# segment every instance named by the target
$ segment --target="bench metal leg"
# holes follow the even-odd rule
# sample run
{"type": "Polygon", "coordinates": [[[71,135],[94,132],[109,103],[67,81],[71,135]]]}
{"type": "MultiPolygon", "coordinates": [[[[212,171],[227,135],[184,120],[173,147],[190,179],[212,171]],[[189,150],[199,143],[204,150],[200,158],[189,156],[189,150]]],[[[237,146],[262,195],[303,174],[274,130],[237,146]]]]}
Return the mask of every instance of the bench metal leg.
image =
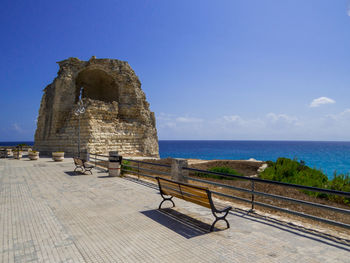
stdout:
{"type": "Polygon", "coordinates": [[[77,167],[74,169],[75,174],[79,168],[81,173],[82,172],[83,174],[84,170],[83,167],[79,166],[75,166],[77,167]]]}
{"type": "Polygon", "coordinates": [[[229,212],[229,210],[227,210],[224,215],[225,216],[220,216],[220,217],[216,215],[214,211],[212,211],[213,215],[215,216],[215,220],[211,226],[210,231],[211,233],[214,229],[214,225],[220,220],[224,220],[226,222],[227,226],[227,228],[230,228],[229,222],[227,221],[226,217],[229,212]]]}
{"type": "Polygon", "coordinates": [[[175,205],[172,199],[173,197],[172,196],[169,198],[167,198],[162,195],[163,199],[161,203],[160,204],[158,209],[161,209],[162,204],[166,201],[171,201],[173,205],[174,208],[175,206],[175,205]]]}
{"type": "Polygon", "coordinates": [[[90,172],[91,176],[93,174],[91,170],[92,169],[87,169],[85,168],[84,174],[86,172],[90,172]]]}

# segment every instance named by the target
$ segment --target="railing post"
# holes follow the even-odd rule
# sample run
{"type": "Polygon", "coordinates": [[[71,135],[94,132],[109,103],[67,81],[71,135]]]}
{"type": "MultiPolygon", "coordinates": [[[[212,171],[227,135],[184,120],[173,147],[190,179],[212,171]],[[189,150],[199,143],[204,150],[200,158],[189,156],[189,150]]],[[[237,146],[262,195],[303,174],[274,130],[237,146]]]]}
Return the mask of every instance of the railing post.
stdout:
{"type": "Polygon", "coordinates": [[[94,154],[95,158],[95,166],[96,168],[97,160],[97,154],[96,153],[94,154]]]}
{"type": "Polygon", "coordinates": [[[137,173],[138,177],[138,181],[140,177],[140,168],[139,170],[140,166],[140,164],[141,163],[137,162],[138,169],[137,173]]]}
{"type": "Polygon", "coordinates": [[[251,198],[251,208],[250,212],[254,212],[254,203],[255,195],[254,196],[255,185],[253,179],[251,182],[251,189],[252,193],[251,198]]]}
{"type": "Polygon", "coordinates": [[[188,180],[184,177],[188,177],[188,170],[184,170],[183,168],[187,168],[188,167],[188,163],[186,159],[174,158],[173,160],[172,158],[171,170],[171,174],[172,180],[180,182],[185,182],[185,184],[188,180]]]}

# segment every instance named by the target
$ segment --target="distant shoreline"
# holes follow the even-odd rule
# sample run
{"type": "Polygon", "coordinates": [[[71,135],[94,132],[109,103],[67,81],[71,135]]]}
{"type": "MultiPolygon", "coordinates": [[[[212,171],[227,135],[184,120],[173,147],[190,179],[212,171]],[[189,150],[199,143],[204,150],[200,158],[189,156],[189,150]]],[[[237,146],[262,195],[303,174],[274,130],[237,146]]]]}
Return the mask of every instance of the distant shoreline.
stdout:
{"type": "MultiPolygon", "coordinates": [[[[215,140],[211,139],[205,140],[201,140],[183,139],[179,140],[177,139],[171,140],[165,139],[167,140],[157,140],[160,142],[298,142],[309,143],[307,142],[314,143],[350,143],[350,141],[342,140],[290,140],[254,140],[256,139],[248,140],[221,140],[219,139],[215,140]]],[[[15,146],[19,144],[23,144],[24,143],[29,145],[32,146],[34,145],[34,141],[0,141],[0,146],[15,146]]]]}
{"type": "MultiPolygon", "coordinates": [[[[350,142],[344,141],[283,141],[277,140],[273,141],[243,140],[159,140],[159,150],[160,158],[179,158],[190,159],[213,160],[248,160],[252,158],[263,161],[276,161],[279,157],[283,157],[291,159],[301,160],[305,162],[307,166],[318,169],[327,175],[332,180],[335,170],[337,174],[350,174],[350,168],[349,156],[350,152],[350,142]]],[[[21,143],[25,143],[33,147],[34,141],[4,141],[0,143],[0,147],[12,146],[13,147],[21,143]]]]}
{"type": "Polygon", "coordinates": [[[26,144],[30,146],[33,146],[34,145],[34,141],[0,141],[0,146],[17,146],[19,144],[26,144]]]}

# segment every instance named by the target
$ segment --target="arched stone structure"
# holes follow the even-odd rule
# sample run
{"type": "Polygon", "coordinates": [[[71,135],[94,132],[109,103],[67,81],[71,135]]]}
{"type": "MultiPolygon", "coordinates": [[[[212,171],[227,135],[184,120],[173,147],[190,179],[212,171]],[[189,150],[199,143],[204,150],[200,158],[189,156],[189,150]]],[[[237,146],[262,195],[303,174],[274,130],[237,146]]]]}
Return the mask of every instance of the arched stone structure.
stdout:
{"type": "Polygon", "coordinates": [[[114,80],[112,76],[100,69],[83,69],[78,75],[75,80],[76,86],[76,101],[78,101],[79,94],[82,87],[83,89],[83,98],[89,98],[94,100],[98,100],[108,102],[119,101],[119,93],[118,95],[119,88],[117,84],[114,80]]]}
{"type": "Polygon", "coordinates": [[[34,148],[43,153],[49,153],[53,151],[64,151],[69,154],[73,155],[77,154],[78,134],[78,118],[74,113],[82,89],[82,98],[87,111],[81,117],[81,149],[91,152],[104,153],[111,151],[119,151],[122,155],[135,156],[143,156],[158,157],[158,141],[154,113],[149,111],[149,105],[142,90],[140,81],[128,63],[113,59],[97,59],[93,57],[88,61],[82,61],[76,58],[71,58],[57,63],[60,67],[58,74],[54,81],[45,88],[39,112],[34,148]]]}

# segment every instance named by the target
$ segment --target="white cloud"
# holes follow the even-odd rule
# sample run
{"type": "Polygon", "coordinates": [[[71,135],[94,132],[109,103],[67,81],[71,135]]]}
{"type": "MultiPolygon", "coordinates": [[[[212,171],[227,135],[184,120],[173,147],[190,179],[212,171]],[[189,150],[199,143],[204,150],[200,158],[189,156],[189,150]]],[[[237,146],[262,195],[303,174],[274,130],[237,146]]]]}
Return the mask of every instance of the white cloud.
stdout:
{"type": "Polygon", "coordinates": [[[265,121],[260,118],[256,118],[252,119],[244,118],[238,115],[226,115],[220,118],[219,118],[213,122],[216,126],[222,126],[223,129],[228,128],[236,127],[244,129],[254,130],[259,129],[265,126],[265,121]]]}
{"type": "Polygon", "coordinates": [[[19,124],[15,123],[12,124],[12,129],[17,132],[23,132],[23,130],[20,126],[19,124]]]}
{"type": "Polygon", "coordinates": [[[177,122],[188,123],[196,123],[204,121],[202,120],[204,119],[189,117],[177,117],[176,120],[177,122]]]}
{"type": "Polygon", "coordinates": [[[290,124],[298,124],[298,118],[294,116],[291,116],[284,114],[268,113],[266,116],[268,120],[274,123],[280,122],[284,122],[290,124]]]}
{"type": "Polygon", "coordinates": [[[350,116],[350,109],[347,109],[341,113],[341,115],[346,116],[350,116]]]}
{"type": "Polygon", "coordinates": [[[179,135],[185,133],[190,133],[195,130],[201,129],[201,126],[203,122],[204,124],[204,119],[193,117],[187,116],[189,115],[182,116],[178,116],[173,114],[161,113],[160,114],[156,116],[158,130],[160,134],[165,133],[165,136],[173,135],[179,135]]]}
{"type": "Polygon", "coordinates": [[[222,119],[227,122],[237,122],[242,121],[241,117],[237,115],[233,115],[229,116],[223,116],[222,119]]]}
{"type": "Polygon", "coordinates": [[[212,139],[231,140],[235,139],[240,140],[251,139],[266,140],[350,140],[348,131],[350,130],[350,107],[336,114],[313,116],[302,115],[298,116],[281,113],[274,113],[262,114],[252,117],[248,117],[236,114],[226,115],[212,119],[198,116],[166,114],[161,114],[157,116],[157,123],[158,135],[160,139],[212,139]]]}
{"type": "Polygon", "coordinates": [[[170,120],[174,118],[174,115],[170,114],[167,114],[162,112],[160,113],[156,116],[157,120],[162,120],[160,121],[166,120],[170,120]]]}
{"type": "Polygon", "coordinates": [[[309,106],[312,107],[318,107],[325,104],[331,104],[335,103],[335,100],[332,99],[327,97],[322,97],[315,99],[311,102],[309,106]]]}
{"type": "Polygon", "coordinates": [[[339,120],[344,120],[348,118],[350,118],[350,109],[345,109],[344,111],[337,114],[330,114],[326,115],[326,117],[334,120],[341,121],[339,120]]]}

